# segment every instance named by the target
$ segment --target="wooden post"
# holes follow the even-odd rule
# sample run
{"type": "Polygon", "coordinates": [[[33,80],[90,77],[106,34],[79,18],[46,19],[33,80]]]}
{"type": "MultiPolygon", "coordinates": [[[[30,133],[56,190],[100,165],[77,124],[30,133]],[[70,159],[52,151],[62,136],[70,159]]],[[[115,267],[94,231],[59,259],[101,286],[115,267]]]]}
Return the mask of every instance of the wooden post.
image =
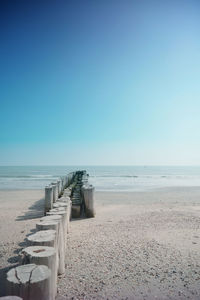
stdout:
{"type": "Polygon", "coordinates": [[[68,221],[70,225],[70,222],[72,214],[72,201],[71,200],[67,203],[69,204],[68,207],[68,221]]]}
{"type": "MultiPolygon", "coordinates": [[[[58,250],[60,236],[60,232],[59,227],[60,225],[58,221],[44,221],[36,223],[36,230],[37,228],[38,232],[45,231],[43,232],[50,231],[54,231],[56,236],[54,247],[55,247],[57,255],[57,270],[58,272],[59,262],[59,248],[58,250]]],[[[47,244],[44,246],[49,246],[47,244]]],[[[54,246],[53,245],[49,245],[50,246],[54,246]]]]}
{"type": "Polygon", "coordinates": [[[66,183],[67,187],[71,184],[71,181],[70,174],[69,174],[65,177],[67,177],[66,179],[67,185],[66,183]]]}
{"type": "Polygon", "coordinates": [[[71,196],[71,190],[68,188],[64,190],[63,195],[64,196],[71,196]]]}
{"type": "Polygon", "coordinates": [[[54,300],[57,293],[57,273],[56,256],[56,252],[55,248],[51,247],[43,246],[31,246],[22,250],[23,259],[22,262],[24,264],[29,264],[44,265],[48,267],[51,271],[50,285],[51,289],[50,294],[54,300]]]}
{"type": "Polygon", "coordinates": [[[53,208],[65,207],[63,208],[67,209],[68,205],[68,203],[66,202],[57,201],[53,206],[53,208]]]}
{"type": "Polygon", "coordinates": [[[66,202],[70,201],[70,197],[68,196],[63,196],[61,197],[56,201],[59,202],[57,201],[66,202]]]}
{"type": "Polygon", "coordinates": [[[36,227],[37,231],[44,230],[54,230],[56,231],[56,235],[60,234],[58,233],[59,227],[59,222],[56,220],[44,220],[42,221],[41,221],[37,223],[36,222],[36,227]]]}
{"type": "Polygon", "coordinates": [[[27,239],[31,246],[45,246],[52,247],[56,248],[56,231],[54,230],[42,230],[44,231],[39,231],[34,234],[30,235],[27,239]]]}
{"type": "Polygon", "coordinates": [[[65,176],[64,176],[61,178],[62,182],[62,191],[64,191],[66,182],[65,180],[65,176]]]}
{"type": "Polygon", "coordinates": [[[56,202],[58,197],[57,196],[57,187],[56,183],[52,183],[51,185],[53,190],[53,203],[55,203],[56,202]]]}
{"type": "Polygon", "coordinates": [[[60,197],[62,189],[61,191],[61,180],[59,180],[57,181],[58,193],[58,199],[60,197]]]}
{"type": "Polygon", "coordinates": [[[51,277],[51,270],[46,266],[42,265],[38,266],[34,264],[25,265],[19,266],[8,271],[6,284],[7,288],[7,295],[15,295],[20,297],[25,300],[52,300],[56,298],[50,293],[51,289],[50,285],[51,277]]]}
{"type": "Polygon", "coordinates": [[[64,236],[63,225],[62,216],[60,215],[49,215],[51,216],[46,216],[41,218],[40,221],[41,225],[40,226],[38,222],[37,225],[36,225],[38,229],[47,228],[47,224],[49,223],[56,222],[58,223],[58,236],[57,245],[59,261],[58,264],[58,274],[60,275],[64,273],[65,271],[65,240],[64,236]]]}
{"type": "Polygon", "coordinates": [[[64,177],[61,177],[61,190],[63,193],[64,187],[64,177]]]}
{"type": "Polygon", "coordinates": [[[72,218],[80,218],[81,214],[81,209],[80,205],[73,205],[72,208],[72,218]]]}
{"type": "Polygon", "coordinates": [[[53,189],[51,185],[50,186],[46,186],[45,189],[45,213],[51,209],[53,204],[53,189]]]}
{"type": "Polygon", "coordinates": [[[63,181],[61,177],[60,182],[60,196],[63,192],[63,181]]]}
{"type": "MultiPolygon", "coordinates": [[[[71,198],[66,196],[64,197],[59,198],[57,202],[54,204],[65,203],[69,206],[67,208],[68,214],[68,226],[69,224],[70,219],[71,221],[72,207],[72,201],[69,199],[71,198]]],[[[68,232],[69,230],[69,225],[68,227],[68,232]]],[[[57,206],[52,206],[55,207],[57,206]]]]}
{"type": "Polygon", "coordinates": [[[62,216],[63,234],[64,232],[64,243],[66,246],[67,237],[66,239],[67,231],[67,211],[63,208],[65,207],[60,207],[62,208],[53,209],[46,214],[49,216],[54,215],[58,215],[62,216]]]}
{"type": "Polygon", "coordinates": [[[62,216],[56,215],[58,216],[46,216],[41,218],[40,221],[40,222],[47,221],[57,221],[62,222],[62,216]]]}
{"type": "Polygon", "coordinates": [[[94,203],[94,187],[92,185],[82,186],[82,191],[84,199],[85,205],[85,211],[86,217],[93,217],[95,216],[94,203]]]}
{"type": "Polygon", "coordinates": [[[58,201],[57,200],[57,204],[56,202],[53,206],[53,208],[60,208],[64,207],[66,209],[67,213],[67,232],[68,234],[70,230],[69,229],[70,224],[71,210],[71,201],[64,202],[58,201]]]}
{"type": "Polygon", "coordinates": [[[62,222],[63,226],[64,238],[66,244],[67,225],[67,212],[64,207],[59,208],[50,210],[47,214],[47,216],[55,215],[59,215],[62,216],[62,222]]]}
{"type": "Polygon", "coordinates": [[[64,219],[65,223],[65,236],[68,232],[69,234],[69,229],[70,213],[70,203],[66,202],[58,202],[54,204],[54,208],[49,211],[52,212],[56,212],[57,214],[58,210],[60,212],[65,211],[64,219]]]}
{"type": "Polygon", "coordinates": [[[68,183],[68,177],[66,176],[64,176],[64,189],[67,187],[68,183]]]}

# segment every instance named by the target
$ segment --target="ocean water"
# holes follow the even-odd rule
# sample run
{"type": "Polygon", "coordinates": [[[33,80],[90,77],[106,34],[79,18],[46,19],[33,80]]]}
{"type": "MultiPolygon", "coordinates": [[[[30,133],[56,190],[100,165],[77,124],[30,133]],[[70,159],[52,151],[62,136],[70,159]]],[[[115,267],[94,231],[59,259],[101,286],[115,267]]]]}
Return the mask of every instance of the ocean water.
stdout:
{"type": "Polygon", "coordinates": [[[162,166],[97,166],[0,166],[0,189],[43,189],[48,184],[56,180],[61,176],[73,171],[83,169],[87,170],[90,176],[89,179],[90,183],[94,185],[97,191],[141,191],[163,187],[200,186],[200,167],[178,167],[172,166],[170,167],[162,166]]]}

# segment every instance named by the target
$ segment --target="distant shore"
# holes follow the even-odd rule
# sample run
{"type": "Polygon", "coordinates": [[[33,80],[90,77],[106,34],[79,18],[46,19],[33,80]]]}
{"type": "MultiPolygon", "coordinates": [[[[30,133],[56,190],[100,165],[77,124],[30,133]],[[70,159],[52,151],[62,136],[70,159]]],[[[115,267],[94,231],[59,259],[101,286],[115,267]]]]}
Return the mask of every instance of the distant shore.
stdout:
{"type": "MultiPolygon", "coordinates": [[[[66,253],[66,275],[59,280],[59,295],[66,299],[156,299],[200,299],[200,187],[190,187],[178,188],[173,187],[144,192],[96,192],[96,218],[77,220],[71,222],[71,231],[68,237],[68,245],[66,253]]],[[[0,190],[0,269],[0,279],[2,279],[9,267],[13,266],[17,263],[21,249],[26,246],[25,238],[34,231],[36,223],[43,213],[43,204],[44,190],[30,190],[6,191],[0,190]]],[[[3,293],[3,287],[1,283],[1,293],[3,293]]]]}

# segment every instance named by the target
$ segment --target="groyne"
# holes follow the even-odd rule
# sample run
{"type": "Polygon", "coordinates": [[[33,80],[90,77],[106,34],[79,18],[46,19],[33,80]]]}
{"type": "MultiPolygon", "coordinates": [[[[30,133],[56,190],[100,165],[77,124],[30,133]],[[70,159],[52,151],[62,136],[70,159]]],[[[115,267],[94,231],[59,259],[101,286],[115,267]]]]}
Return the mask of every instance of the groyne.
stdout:
{"type": "MultiPolygon", "coordinates": [[[[58,275],[65,274],[65,254],[67,239],[67,235],[70,230],[70,222],[71,218],[90,217],[95,217],[94,204],[94,187],[88,183],[88,173],[84,170],[72,172],[56,181],[45,187],[44,211],[44,215],[36,224],[36,233],[29,235],[27,240],[28,246],[21,251],[21,256],[20,265],[8,271],[6,282],[6,294],[9,299],[18,299],[31,300],[55,300],[57,293],[57,287],[58,275]]],[[[0,297],[0,299],[5,299],[5,297],[0,297]]]]}

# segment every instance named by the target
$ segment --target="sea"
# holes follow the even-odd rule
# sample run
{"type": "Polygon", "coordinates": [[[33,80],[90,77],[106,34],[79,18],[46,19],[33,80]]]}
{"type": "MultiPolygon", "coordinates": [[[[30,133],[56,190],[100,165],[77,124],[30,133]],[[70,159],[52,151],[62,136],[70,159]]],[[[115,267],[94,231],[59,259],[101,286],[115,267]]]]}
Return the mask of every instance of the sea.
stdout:
{"type": "Polygon", "coordinates": [[[145,191],[153,189],[169,187],[196,187],[200,186],[200,166],[152,166],[0,166],[0,189],[6,190],[25,189],[42,189],[47,185],[57,180],[61,176],[68,174],[70,172],[78,170],[86,170],[89,175],[89,182],[95,186],[96,191],[145,191]]]}

